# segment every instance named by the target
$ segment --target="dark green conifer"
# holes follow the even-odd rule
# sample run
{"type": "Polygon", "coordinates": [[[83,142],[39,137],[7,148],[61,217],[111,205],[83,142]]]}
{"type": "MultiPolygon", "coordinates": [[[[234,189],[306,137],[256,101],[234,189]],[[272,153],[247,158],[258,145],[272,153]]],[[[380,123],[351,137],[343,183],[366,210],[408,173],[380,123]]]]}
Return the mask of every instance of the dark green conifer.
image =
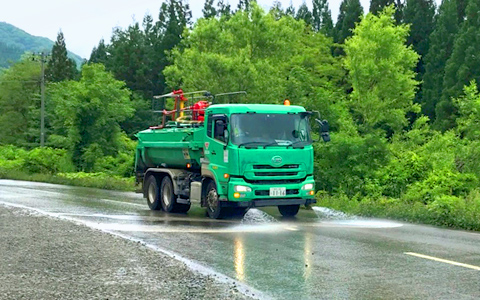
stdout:
{"type": "MultiPolygon", "coordinates": [[[[353,35],[352,31],[355,27],[356,23],[360,22],[361,18],[363,15],[363,9],[361,5],[359,0],[343,0],[341,4],[338,19],[334,31],[334,41],[337,43],[343,44],[345,40],[349,37],[353,35]]],[[[335,54],[339,55],[343,54],[343,50],[339,48],[335,49],[335,54]]]]}
{"type": "Polygon", "coordinates": [[[105,65],[107,61],[107,48],[103,39],[101,39],[97,47],[94,47],[88,61],[90,63],[101,63],[105,65]]]}
{"type": "Polygon", "coordinates": [[[203,16],[204,18],[208,18],[215,17],[217,13],[217,12],[213,4],[214,0],[205,0],[204,7],[202,10],[203,16]]]}
{"type": "Polygon", "coordinates": [[[45,76],[48,81],[54,82],[58,82],[66,80],[71,80],[76,78],[78,74],[78,71],[76,67],[76,63],[72,59],[68,58],[66,45],[63,33],[64,32],[60,31],[57,36],[57,38],[52,48],[51,57],[48,62],[45,72],[45,76]]]}
{"type": "Polygon", "coordinates": [[[217,5],[217,15],[220,17],[224,17],[228,19],[232,14],[231,7],[229,3],[225,3],[225,0],[219,0],[219,1],[217,5]]]}
{"type": "Polygon", "coordinates": [[[441,102],[436,108],[437,117],[435,125],[438,129],[445,130],[452,128],[455,124],[456,111],[452,103],[452,98],[456,98],[462,94],[464,86],[469,84],[470,80],[475,80],[480,83],[480,35],[478,34],[480,26],[480,2],[472,0],[468,2],[465,14],[465,18],[455,39],[453,51],[451,56],[446,63],[441,102]]]}
{"type": "Polygon", "coordinates": [[[327,36],[332,37],[333,35],[333,23],[328,3],[328,0],[313,0],[313,8],[312,12],[313,22],[313,29],[317,32],[321,32],[327,36]]]}
{"type": "Polygon", "coordinates": [[[457,0],[443,0],[438,14],[435,28],[429,38],[429,52],[424,56],[425,68],[425,73],[423,79],[422,93],[423,99],[422,111],[432,122],[436,119],[435,110],[437,104],[440,100],[442,94],[443,84],[443,79],[445,72],[445,65],[452,53],[455,36],[458,31],[457,0]]]}
{"type": "Polygon", "coordinates": [[[304,1],[297,11],[296,18],[298,20],[304,20],[307,26],[312,26],[313,24],[313,18],[312,13],[308,8],[307,4],[304,1]]]}

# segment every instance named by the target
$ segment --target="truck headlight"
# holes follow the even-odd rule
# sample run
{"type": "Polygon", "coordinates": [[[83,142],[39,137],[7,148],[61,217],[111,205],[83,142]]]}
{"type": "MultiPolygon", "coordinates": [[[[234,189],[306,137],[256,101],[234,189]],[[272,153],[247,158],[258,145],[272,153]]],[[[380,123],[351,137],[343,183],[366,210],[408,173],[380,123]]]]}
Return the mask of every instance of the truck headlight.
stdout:
{"type": "Polygon", "coordinates": [[[305,184],[302,188],[302,190],[312,190],[314,187],[315,186],[311,183],[307,183],[309,184],[305,184]]]}
{"type": "Polygon", "coordinates": [[[240,185],[236,185],[235,187],[234,185],[234,191],[237,192],[250,192],[252,191],[250,187],[240,185]]]}

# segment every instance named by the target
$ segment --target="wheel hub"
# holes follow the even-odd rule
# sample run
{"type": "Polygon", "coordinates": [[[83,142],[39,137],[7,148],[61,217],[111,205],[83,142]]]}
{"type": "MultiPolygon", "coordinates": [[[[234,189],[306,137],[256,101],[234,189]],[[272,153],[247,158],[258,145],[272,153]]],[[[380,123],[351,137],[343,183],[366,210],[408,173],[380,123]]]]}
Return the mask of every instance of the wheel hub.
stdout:
{"type": "Polygon", "coordinates": [[[207,204],[209,209],[213,211],[216,209],[218,202],[218,196],[215,190],[213,189],[211,190],[210,190],[207,196],[207,204]]]}
{"type": "Polygon", "coordinates": [[[166,206],[169,206],[170,204],[171,195],[171,191],[170,186],[166,185],[164,186],[163,195],[163,199],[166,206]]]}
{"type": "Polygon", "coordinates": [[[153,184],[150,184],[148,188],[148,199],[151,204],[153,204],[155,201],[156,194],[155,191],[155,186],[154,188],[153,184]]]}

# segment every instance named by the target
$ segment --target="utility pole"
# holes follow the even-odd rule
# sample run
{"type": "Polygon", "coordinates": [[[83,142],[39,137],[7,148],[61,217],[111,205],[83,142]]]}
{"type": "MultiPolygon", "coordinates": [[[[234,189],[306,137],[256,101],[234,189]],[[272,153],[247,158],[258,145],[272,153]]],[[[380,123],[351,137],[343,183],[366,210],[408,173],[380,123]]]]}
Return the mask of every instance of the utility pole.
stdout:
{"type": "Polygon", "coordinates": [[[45,69],[46,55],[43,51],[41,54],[41,125],[40,146],[44,148],[45,140],[45,69]]]}

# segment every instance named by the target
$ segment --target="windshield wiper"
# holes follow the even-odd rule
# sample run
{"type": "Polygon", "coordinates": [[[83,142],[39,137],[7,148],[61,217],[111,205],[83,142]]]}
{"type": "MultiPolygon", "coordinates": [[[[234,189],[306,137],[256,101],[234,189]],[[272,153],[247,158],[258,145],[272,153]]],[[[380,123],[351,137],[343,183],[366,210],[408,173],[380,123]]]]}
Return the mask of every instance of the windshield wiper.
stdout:
{"type": "Polygon", "coordinates": [[[299,146],[299,148],[302,147],[304,147],[310,143],[310,141],[297,141],[287,146],[292,146],[294,148],[296,147],[294,146],[302,143],[306,143],[305,145],[299,146]]]}
{"type": "Polygon", "coordinates": [[[244,146],[246,149],[247,145],[260,145],[265,144],[265,142],[253,141],[249,142],[246,142],[238,145],[239,149],[242,146],[244,146]]]}

